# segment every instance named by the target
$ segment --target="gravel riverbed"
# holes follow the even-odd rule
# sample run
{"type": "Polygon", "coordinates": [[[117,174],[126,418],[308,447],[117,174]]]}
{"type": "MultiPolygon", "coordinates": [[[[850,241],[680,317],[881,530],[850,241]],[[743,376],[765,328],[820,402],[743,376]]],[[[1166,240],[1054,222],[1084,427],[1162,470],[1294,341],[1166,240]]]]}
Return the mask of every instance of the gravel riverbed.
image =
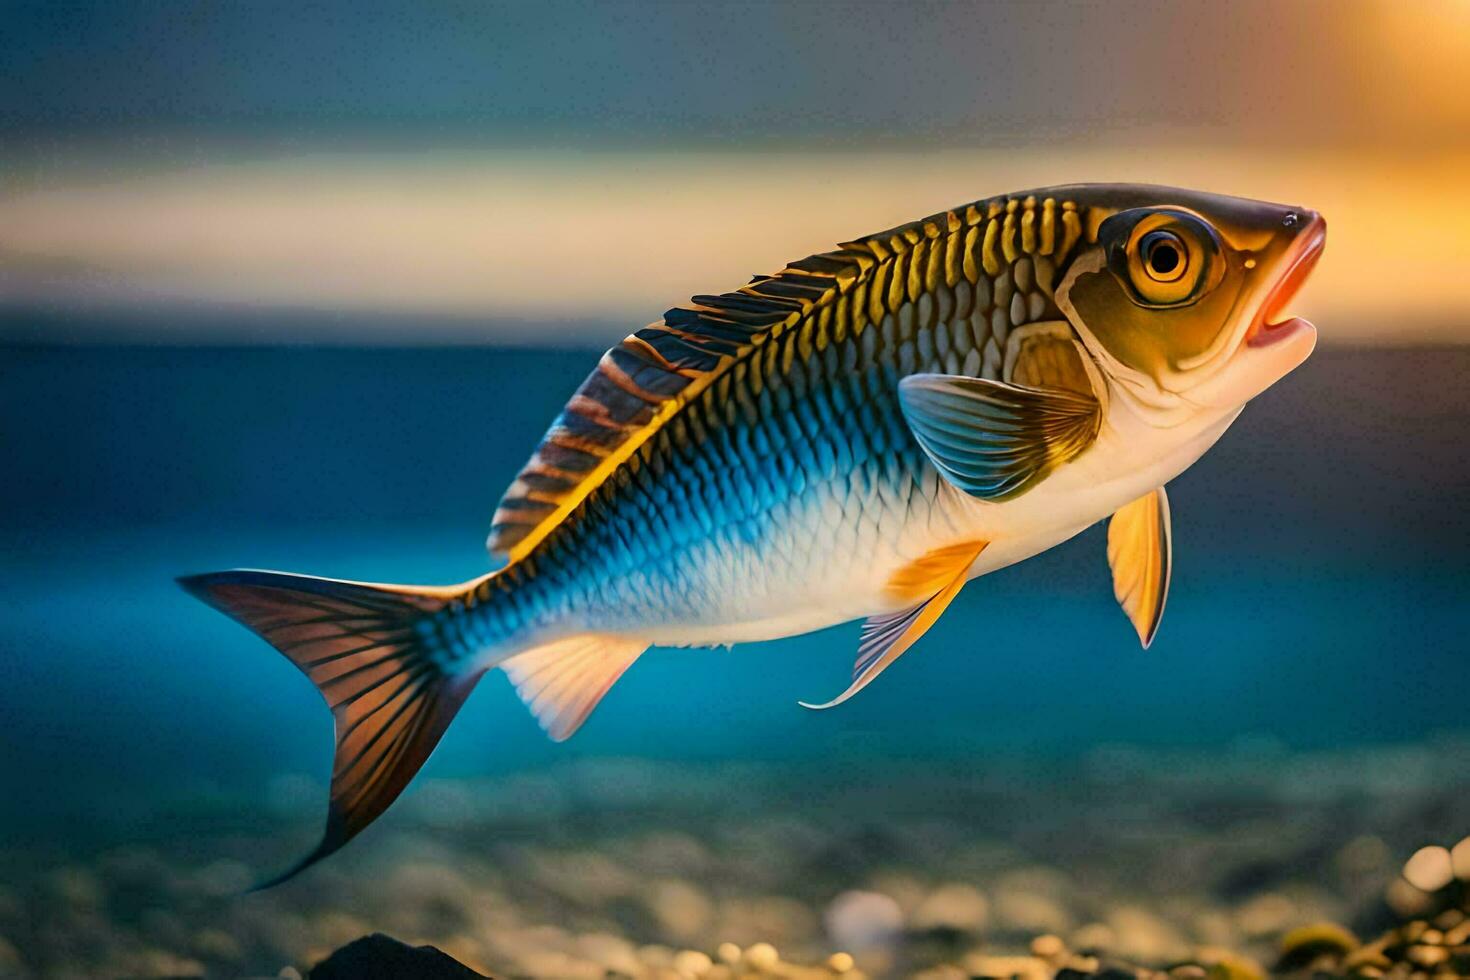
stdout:
{"type": "Polygon", "coordinates": [[[1291,929],[1333,922],[1367,939],[1407,919],[1423,918],[1431,939],[1454,931],[1432,925],[1444,902],[1427,895],[1456,872],[1470,878],[1470,845],[1452,850],[1470,831],[1470,738],[1448,736],[1426,744],[1301,753],[1257,738],[1223,751],[1159,752],[1108,746],[1068,762],[1020,758],[971,760],[836,759],[820,764],[712,764],[586,759],[511,778],[423,780],[386,819],[340,854],[283,887],[242,895],[252,883],[287,864],[309,845],[325,790],[306,776],[282,776],[258,794],[193,793],[186,804],[130,809],[87,830],[31,828],[0,843],[0,977],[297,976],[345,943],[375,931],[442,949],[477,971],[500,977],[574,978],[768,975],[954,978],[988,975],[1048,976],[1121,962],[1184,970],[1270,969],[1291,929]]]}

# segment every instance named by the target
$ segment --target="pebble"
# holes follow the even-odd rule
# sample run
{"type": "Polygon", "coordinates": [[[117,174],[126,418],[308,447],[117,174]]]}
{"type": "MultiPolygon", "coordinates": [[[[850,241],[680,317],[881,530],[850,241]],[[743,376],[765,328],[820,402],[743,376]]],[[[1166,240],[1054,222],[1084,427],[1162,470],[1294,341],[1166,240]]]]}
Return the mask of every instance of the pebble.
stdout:
{"type": "Polygon", "coordinates": [[[1465,912],[1459,909],[1452,908],[1442,911],[1434,920],[1434,926],[1444,930],[1449,930],[1465,922],[1465,912]]]}
{"type": "Polygon", "coordinates": [[[1006,926],[1016,931],[1032,933],[1041,932],[1059,933],[1069,931],[1071,926],[1071,917],[1055,900],[1035,892],[1008,888],[995,892],[994,905],[997,919],[1006,926]]]}
{"type": "Polygon", "coordinates": [[[1288,970],[1304,968],[1324,957],[1331,959],[1341,959],[1361,945],[1355,935],[1335,923],[1318,923],[1296,928],[1285,934],[1280,943],[1281,953],[1278,963],[1278,969],[1288,970]]]}
{"type": "Polygon", "coordinates": [[[695,950],[682,950],[674,956],[672,966],[682,977],[693,978],[703,977],[713,966],[711,958],[705,953],[695,950]]]}
{"type": "Polygon", "coordinates": [[[1109,911],[1106,918],[1117,939],[1112,948],[1114,954],[1128,960],[1143,963],[1160,963],[1182,959],[1188,952],[1188,945],[1175,927],[1151,912],[1139,906],[1123,905],[1109,911]]]}
{"type": "Polygon", "coordinates": [[[1431,895],[1413,885],[1403,878],[1397,878],[1387,886],[1384,897],[1386,902],[1395,914],[1401,917],[1408,917],[1425,913],[1433,906],[1433,899],[1431,895]]]}
{"type": "Polygon", "coordinates": [[[1265,971],[1257,964],[1248,958],[1230,951],[1214,951],[1207,956],[1202,950],[1200,960],[1208,960],[1207,976],[1212,980],[1265,980],[1265,971]]]}
{"type": "Polygon", "coordinates": [[[855,964],[854,958],[848,953],[844,952],[835,952],[827,960],[827,965],[829,969],[838,974],[846,973],[850,971],[854,968],[855,964]]]}
{"type": "Polygon", "coordinates": [[[1050,959],[1061,955],[1065,950],[1065,945],[1059,937],[1051,934],[1044,934],[1035,938],[1031,941],[1030,948],[1032,954],[1043,959],[1050,959]]]}
{"type": "Polygon", "coordinates": [[[1452,871],[1455,877],[1462,881],[1470,882],[1470,836],[1467,836],[1454,845],[1450,852],[1452,871]]]}
{"type": "Polygon", "coordinates": [[[632,975],[641,972],[641,964],[631,943],[620,936],[602,932],[584,934],[576,938],[575,951],[582,957],[598,964],[608,970],[632,975]]]}
{"type": "Polygon", "coordinates": [[[1072,933],[1070,939],[1070,947],[1087,952],[1110,952],[1116,942],[1116,937],[1112,929],[1104,923],[1093,922],[1083,925],[1072,933]]]}
{"type": "Polygon", "coordinates": [[[1348,969],[1357,970],[1365,966],[1376,968],[1387,968],[1392,964],[1384,954],[1382,942],[1361,947],[1347,954],[1343,960],[1344,967],[1348,969]]]}
{"type": "Polygon", "coordinates": [[[780,961],[779,953],[772,944],[764,942],[758,942],[746,949],[741,960],[744,964],[756,970],[767,971],[774,969],[780,961]]]}
{"type": "Polygon", "coordinates": [[[1295,908],[1289,899],[1279,894],[1268,893],[1251,900],[1239,909],[1236,916],[1237,924],[1246,935],[1252,937],[1262,937],[1281,932],[1286,929],[1295,914],[1295,908]]]}
{"type": "Polygon", "coordinates": [[[870,879],[865,890],[877,893],[892,899],[896,903],[907,922],[917,908],[931,892],[932,886],[928,883],[908,874],[887,872],[875,875],[870,879]]]}
{"type": "Polygon", "coordinates": [[[912,914],[910,923],[913,928],[920,929],[948,928],[964,932],[978,932],[984,929],[989,917],[989,903],[982,892],[972,886],[964,884],[949,884],[940,887],[922,899],[912,914]]]}
{"type": "Polygon", "coordinates": [[[1442,947],[1426,945],[1416,945],[1408,948],[1405,955],[1407,959],[1418,965],[1426,967],[1433,967],[1448,961],[1450,954],[1448,950],[1442,947]]]}
{"type": "Polygon", "coordinates": [[[676,951],[671,947],[656,943],[640,945],[636,952],[637,958],[645,965],[651,967],[667,967],[673,970],[676,951]]]}
{"type": "Polygon", "coordinates": [[[1391,852],[1388,846],[1381,838],[1370,835],[1363,835],[1355,838],[1339,851],[1335,859],[1339,871],[1348,875],[1357,875],[1372,874],[1388,866],[1391,859],[1391,852]]]}
{"type": "Polygon", "coordinates": [[[1432,845],[1421,848],[1412,855],[1404,865],[1402,871],[1403,878],[1416,888],[1424,892],[1435,892],[1448,885],[1454,878],[1453,862],[1450,851],[1442,846],[1432,845]]]}
{"type": "Polygon", "coordinates": [[[897,903],[890,897],[881,893],[855,890],[841,893],[830,903],[823,918],[829,937],[834,945],[856,951],[887,947],[895,944],[901,936],[904,924],[902,912],[897,903]]]}
{"type": "Polygon", "coordinates": [[[647,903],[656,920],[663,935],[676,942],[690,942],[698,939],[713,919],[714,907],[702,891],[691,883],[676,879],[656,882],[648,892],[647,903]]]}

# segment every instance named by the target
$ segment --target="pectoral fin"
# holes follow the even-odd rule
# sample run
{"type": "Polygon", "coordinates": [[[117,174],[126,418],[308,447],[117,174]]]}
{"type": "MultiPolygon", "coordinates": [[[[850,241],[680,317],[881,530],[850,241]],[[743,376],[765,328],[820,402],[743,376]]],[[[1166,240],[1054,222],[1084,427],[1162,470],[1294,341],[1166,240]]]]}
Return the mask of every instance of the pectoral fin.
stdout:
{"type": "Polygon", "coordinates": [[[903,378],[899,385],[900,406],[909,427],[932,463],[949,482],[971,495],[997,502],[1019,495],[1092,443],[1101,423],[1101,405],[1091,394],[1053,387],[1035,387],[961,376],[918,374],[903,378]]]}
{"type": "Polygon", "coordinates": [[[1145,649],[1151,644],[1164,611],[1172,569],[1172,542],[1170,512],[1165,490],[1161,487],[1125,505],[1115,513],[1109,522],[1107,552],[1113,578],[1115,596],[1134,626],[1145,649]]]}
{"type": "Polygon", "coordinates": [[[890,590],[902,593],[917,587],[938,587],[936,591],[915,605],[897,613],[870,618],[864,623],[851,684],[843,693],[829,702],[818,704],[799,702],[803,707],[818,710],[834,707],[846,701],[866,686],[916,642],[938,618],[964,585],[969,568],[986,546],[984,542],[941,549],[922,558],[896,573],[890,583],[890,590]]]}

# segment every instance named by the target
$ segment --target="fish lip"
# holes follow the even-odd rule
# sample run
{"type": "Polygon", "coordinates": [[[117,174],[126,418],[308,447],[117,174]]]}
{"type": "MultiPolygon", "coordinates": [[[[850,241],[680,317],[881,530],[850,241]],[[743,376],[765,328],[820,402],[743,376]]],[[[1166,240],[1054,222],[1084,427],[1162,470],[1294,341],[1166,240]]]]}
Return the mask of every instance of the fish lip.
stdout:
{"type": "Polygon", "coordinates": [[[1320,258],[1325,246],[1326,222],[1320,215],[1314,215],[1312,222],[1299,236],[1287,269],[1265,298],[1244,338],[1245,345],[1252,347],[1264,347],[1278,342],[1304,328],[1311,328],[1311,323],[1296,316],[1279,322],[1271,321],[1292,299],[1304,283],[1320,258]]]}

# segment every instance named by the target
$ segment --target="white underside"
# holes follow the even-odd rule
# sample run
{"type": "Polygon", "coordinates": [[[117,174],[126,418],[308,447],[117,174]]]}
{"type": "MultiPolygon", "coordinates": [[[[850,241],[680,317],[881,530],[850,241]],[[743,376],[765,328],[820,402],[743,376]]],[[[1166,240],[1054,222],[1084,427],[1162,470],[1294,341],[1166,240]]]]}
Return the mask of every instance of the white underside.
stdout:
{"type": "MultiPolygon", "coordinates": [[[[965,542],[989,542],[967,575],[972,579],[1046,551],[1177,476],[1211,447],[1239,413],[1240,407],[1203,413],[1173,428],[1153,427],[1128,408],[1125,399],[1113,398],[1096,442],[1018,499],[997,503],[975,499],[947,485],[938,486],[931,511],[920,520],[879,522],[865,540],[843,536],[842,542],[805,541],[813,561],[772,568],[772,563],[726,555],[716,563],[734,566],[735,574],[720,574],[732,585],[698,622],[645,622],[637,632],[653,644],[676,646],[713,646],[781,638],[821,629],[857,618],[897,611],[886,587],[893,573],[931,550],[965,542]]],[[[817,526],[835,527],[836,521],[818,521],[817,526]]]]}

